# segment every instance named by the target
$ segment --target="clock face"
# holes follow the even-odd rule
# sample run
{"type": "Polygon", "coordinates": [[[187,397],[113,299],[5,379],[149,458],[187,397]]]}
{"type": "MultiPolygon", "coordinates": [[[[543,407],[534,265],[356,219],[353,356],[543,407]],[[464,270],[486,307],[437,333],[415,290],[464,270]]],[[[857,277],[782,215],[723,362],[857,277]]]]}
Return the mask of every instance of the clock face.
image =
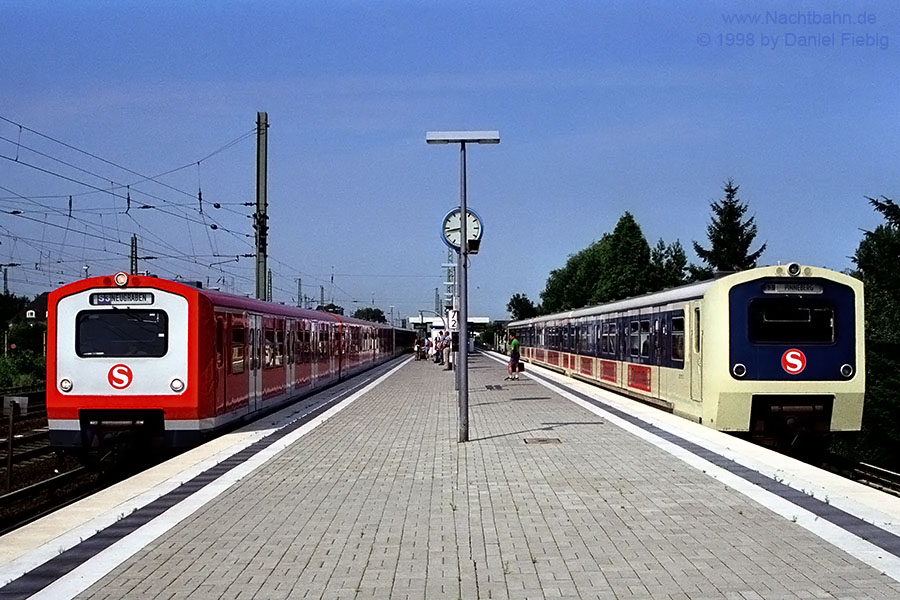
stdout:
{"type": "MultiPolygon", "coordinates": [[[[446,242],[458,250],[460,246],[461,237],[460,214],[459,208],[448,214],[445,218],[443,223],[442,232],[446,242]]],[[[469,240],[477,240],[481,238],[482,234],[482,226],[480,218],[472,211],[467,209],[466,231],[466,235],[469,240]]]]}

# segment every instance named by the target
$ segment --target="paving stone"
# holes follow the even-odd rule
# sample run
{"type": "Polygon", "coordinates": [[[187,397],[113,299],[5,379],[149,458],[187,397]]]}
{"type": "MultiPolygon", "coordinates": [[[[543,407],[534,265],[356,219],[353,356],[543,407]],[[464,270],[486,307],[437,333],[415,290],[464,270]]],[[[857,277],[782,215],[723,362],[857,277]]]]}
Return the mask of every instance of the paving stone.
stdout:
{"type": "Polygon", "coordinates": [[[504,367],[480,355],[470,358],[470,442],[458,445],[453,375],[427,362],[409,362],[403,369],[183,521],[83,593],[80,598],[162,598],[166,597],[219,598],[513,598],[574,598],[608,600],[773,600],[779,598],[891,599],[900,597],[900,584],[714,480],[530,380],[503,383],[504,367]],[[524,444],[525,438],[558,438],[559,444],[524,444]],[[485,388],[503,382],[502,390],[485,388]]]}

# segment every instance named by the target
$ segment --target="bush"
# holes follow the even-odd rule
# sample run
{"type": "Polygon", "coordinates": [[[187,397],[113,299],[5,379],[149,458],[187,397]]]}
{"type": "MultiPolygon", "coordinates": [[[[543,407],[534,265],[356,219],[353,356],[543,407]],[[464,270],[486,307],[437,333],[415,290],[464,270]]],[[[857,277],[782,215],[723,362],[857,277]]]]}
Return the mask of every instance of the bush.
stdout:
{"type": "Polygon", "coordinates": [[[45,358],[31,350],[11,351],[7,356],[0,356],[0,388],[33,386],[38,387],[45,385],[46,367],[45,358]]]}

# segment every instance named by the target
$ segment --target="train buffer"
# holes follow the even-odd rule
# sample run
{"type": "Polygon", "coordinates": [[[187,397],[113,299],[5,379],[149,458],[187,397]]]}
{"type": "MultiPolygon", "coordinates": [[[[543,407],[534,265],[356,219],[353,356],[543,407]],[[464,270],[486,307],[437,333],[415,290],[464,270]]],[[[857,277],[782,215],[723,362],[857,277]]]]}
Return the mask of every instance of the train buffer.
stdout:
{"type": "Polygon", "coordinates": [[[540,369],[530,368],[520,381],[503,381],[507,370],[500,357],[481,353],[470,358],[470,442],[457,444],[454,375],[427,361],[399,360],[351,380],[0,538],[0,598],[65,598],[574,598],[637,599],[900,598],[900,503],[897,499],[707,428],[540,369]]]}

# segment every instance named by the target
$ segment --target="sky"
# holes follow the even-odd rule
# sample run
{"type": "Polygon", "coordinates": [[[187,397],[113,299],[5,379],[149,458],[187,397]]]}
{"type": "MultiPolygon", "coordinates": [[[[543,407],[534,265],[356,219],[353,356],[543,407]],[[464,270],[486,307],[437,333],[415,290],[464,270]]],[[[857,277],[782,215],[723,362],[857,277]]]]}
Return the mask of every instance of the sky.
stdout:
{"type": "Polygon", "coordinates": [[[469,263],[469,314],[504,320],[509,297],[521,292],[537,302],[550,271],[612,229],[626,210],[634,215],[650,245],[679,240],[694,263],[693,240],[707,246],[706,228],[725,181],[732,177],[759,228],[755,247],[768,244],[759,264],[792,262],[848,270],[862,235],[882,222],[865,197],[900,197],[900,4],[893,2],[587,2],[313,1],[221,2],[4,0],[0,5],[0,252],[11,293],[33,295],[79,278],[128,270],[131,237],[138,238],[139,269],[240,294],[256,293],[252,211],[256,196],[256,112],[267,112],[269,250],[274,300],[294,305],[301,294],[341,304],[348,313],[372,305],[397,319],[435,308],[435,288],[442,290],[448,250],[440,238],[441,220],[459,201],[459,147],[425,145],[427,130],[498,130],[501,144],[467,147],[468,203],[485,222],[481,250],[469,263]]]}

